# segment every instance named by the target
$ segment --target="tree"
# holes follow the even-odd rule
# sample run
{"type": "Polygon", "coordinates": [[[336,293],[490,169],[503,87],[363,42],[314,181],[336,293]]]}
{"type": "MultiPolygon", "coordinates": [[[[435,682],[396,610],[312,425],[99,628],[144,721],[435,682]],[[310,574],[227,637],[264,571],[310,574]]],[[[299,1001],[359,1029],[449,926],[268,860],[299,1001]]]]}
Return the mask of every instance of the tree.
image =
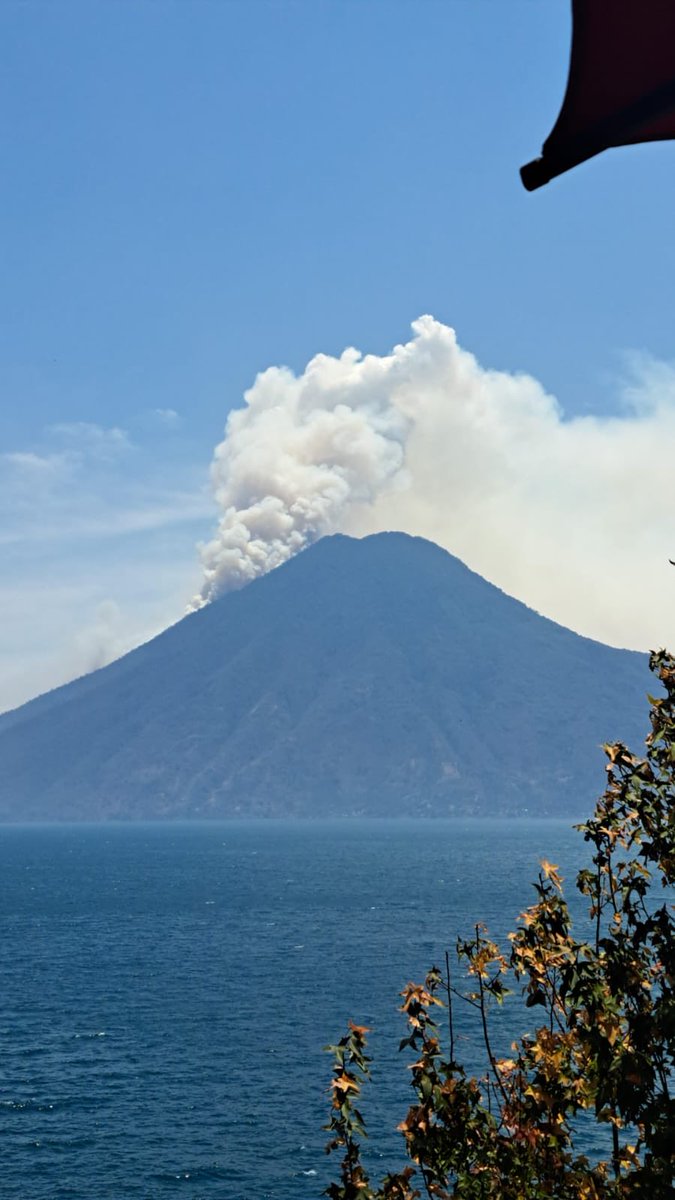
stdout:
{"type": "Polygon", "coordinates": [[[402,994],[408,1032],[401,1044],[416,1056],[411,1068],[414,1101],[400,1127],[411,1165],[373,1185],[360,1157],[365,1125],[356,1105],[369,1070],[366,1028],[351,1024],[334,1053],[329,1152],[342,1151],[339,1179],[326,1190],[332,1200],[412,1200],[416,1197],[516,1200],[672,1200],[675,1195],[675,925],[672,897],[675,880],[675,659],[663,651],[652,655],[650,663],[665,692],[651,701],[651,730],[642,759],[620,744],[606,746],[608,783],[591,819],[578,827],[592,847],[592,865],[578,874],[576,886],[588,904],[592,933],[586,941],[575,940],[557,866],[544,861],[535,886],[535,903],[522,914],[507,951],[499,948],[481,925],[457,945],[457,955],[470,985],[467,992],[453,986],[447,954],[445,976],[434,967],[423,985],[408,983],[402,994]],[[517,990],[541,1023],[513,1043],[511,1057],[499,1057],[492,1046],[490,1011],[517,990]],[[473,1007],[482,1028],[486,1075],[472,1078],[456,1058],[453,1007],[459,1000],[473,1007]],[[579,1117],[590,1113],[606,1132],[607,1154],[595,1163],[577,1151],[579,1117]],[[446,1007],[447,1033],[443,1039],[435,1017],[446,1007]]]}

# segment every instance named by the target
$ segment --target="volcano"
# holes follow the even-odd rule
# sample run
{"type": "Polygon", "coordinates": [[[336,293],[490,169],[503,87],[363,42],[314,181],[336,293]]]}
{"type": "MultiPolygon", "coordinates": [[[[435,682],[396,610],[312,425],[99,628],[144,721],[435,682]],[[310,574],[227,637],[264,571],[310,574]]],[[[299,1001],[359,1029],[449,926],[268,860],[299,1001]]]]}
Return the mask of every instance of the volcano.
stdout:
{"type": "Polygon", "coordinates": [[[328,536],[266,576],[192,614],[116,662],[0,716],[0,819],[6,821],[375,815],[584,815],[604,786],[603,742],[621,740],[638,750],[647,731],[648,664],[645,654],[611,648],[573,633],[510,598],[435,544],[397,532],[358,538],[328,536]]]}

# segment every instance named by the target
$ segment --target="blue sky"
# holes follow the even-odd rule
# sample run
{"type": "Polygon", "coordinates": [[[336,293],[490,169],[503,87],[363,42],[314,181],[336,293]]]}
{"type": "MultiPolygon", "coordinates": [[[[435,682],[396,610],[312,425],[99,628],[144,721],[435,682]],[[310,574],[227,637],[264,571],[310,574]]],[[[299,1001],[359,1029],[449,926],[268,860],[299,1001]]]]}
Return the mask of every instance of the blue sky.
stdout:
{"type": "MultiPolygon", "coordinates": [[[[672,228],[675,146],[657,145],[607,153],[531,196],[521,188],[517,167],[535,156],[559,109],[568,65],[569,11],[563,0],[256,0],[5,2],[0,10],[1,229],[0,486],[3,499],[0,647],[5,706],[92,666],[179,617],[201,578],[195,542],[209,538],[218,515],[208,487],[208,466],[227,417],[261,369],[283,363],[299,374],[317,352],[338,356],[347,345],[378,356],[410,338],[410,323],[424,312],[455,328],[460,342],[486,370],[529,373],[559,400],[561,419],[620,419],[627,404],[626,379],[643,395],[672,387],[668,364],[674,357],[672,307],[675,249],[672,228]]],[[[527,569],[511,582],[485,552],[474,565],[529,600],[527,569]]],[[[631,624],[607,624],[607,639],[637,646],[653,633],[631,624]]],[[[582,631],[602,636],[600,617],[582,631]]],[[[675,531],[659,562],[675,552],[675,531]]],[[[626,535],[641,541],[640,523],[626,535]]],[[[669,636],[657,620],[653,636],[669,636]]]]}

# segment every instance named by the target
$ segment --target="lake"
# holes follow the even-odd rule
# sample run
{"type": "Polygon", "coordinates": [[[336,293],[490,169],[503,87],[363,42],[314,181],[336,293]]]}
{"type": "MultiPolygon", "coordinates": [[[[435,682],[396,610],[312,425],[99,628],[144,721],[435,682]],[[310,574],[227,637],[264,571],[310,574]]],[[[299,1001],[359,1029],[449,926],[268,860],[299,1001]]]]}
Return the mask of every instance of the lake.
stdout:
{"type": "MultiPolygon", "coordinates": [[[[331,1063],[322,1046],[341,1037],[349,1017],[373,1027],[374,1081],[363,1106],[372,1131],[368,1158],[376,1171],[401,1164],[401,1139],[393,1130],[411,1101],[404,1056],[396,1053],[403,1030],[397,995],[408,978],[420,979],[478,919],[503,936],[533,896],[530,884],[542,856],[560,863],[569,882],[587,853],[581,836],[559,820],[458,820],[418,822],[408,820],[0,827],[0,1153],[3,1200],[122,1200],[184,1197],[188,1200],[302,1200],[319,1196],[332,1175],[323,1150],[331,1063]]],[[[467,1026],[459,1049],[467,1061],[477,1061],[477,1030],[467,1026]]],[[[504,1037],[521,1030],[504,1026],[504,1037]]]]}

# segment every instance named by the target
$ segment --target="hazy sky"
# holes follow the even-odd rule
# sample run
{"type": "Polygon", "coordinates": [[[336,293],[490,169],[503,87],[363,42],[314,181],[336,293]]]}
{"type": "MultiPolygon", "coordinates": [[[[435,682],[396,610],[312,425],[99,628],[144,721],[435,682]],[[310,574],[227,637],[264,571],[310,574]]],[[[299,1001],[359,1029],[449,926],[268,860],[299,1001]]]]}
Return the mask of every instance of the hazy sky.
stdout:
{"type": "MultiPolygon", "coordinates": [[[[1,235],[0,584],[0,708],[95,666],[179,617],[203,582],[196,542],[212,540],[219,514],[209,483],[209,466],[229,412],[266,367],[288,366],[277,378],[289,431],[308,395],[306,363],[323,354],[309,381],[339,374],[340,402],[377,421],[394,413],[401,462],[390,460],[374,491],[355,494],[326,525],[361,532],[393,523],[435,537],[488,577],[555,618],[620,645],[674,644],[675,485],[671,482],[675,400],[673,315],[675,143],[611,151],[530,196],[521,188],[517,167],[536,155],[559,109],[567,68],[570,6],[563,0],[157,0],[5,1],[0,8],[1,235]],[[410,324],[426,312],[437,318],[433,372],[424,366],[424,344],[410,324]],[[365,384],[353,355],[349,374],[332,362],[352,345],[370,357],[365,384]],[[401,392],[393,349],[407,343],[410,373],[401,392]],[[462,350],[450,350],[450,325],[462,350]]],[[[221,473],[233,454],[221,449],[216,476],[222,504],[243,502],[221,473]]],[[[307,458],[305,428],[290,450],[307,458]]],[[[250,437],[270,427],[251,417],[250,437]]],[[[264,444],[266,470],[279,473],[264,444]]]]}

